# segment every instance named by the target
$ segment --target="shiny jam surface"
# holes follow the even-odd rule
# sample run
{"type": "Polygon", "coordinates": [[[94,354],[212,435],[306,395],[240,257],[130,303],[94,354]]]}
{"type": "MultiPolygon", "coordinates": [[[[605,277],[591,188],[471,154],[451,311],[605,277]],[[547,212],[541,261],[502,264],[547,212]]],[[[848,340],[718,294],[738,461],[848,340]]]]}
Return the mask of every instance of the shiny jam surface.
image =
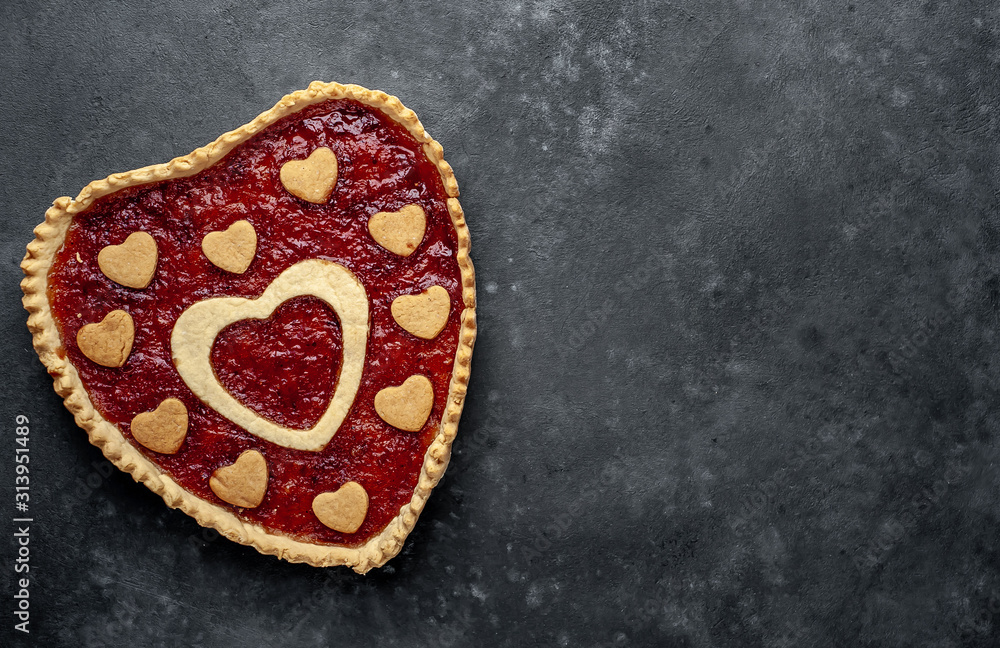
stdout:
{"type": "MultiPolygon", "coordinates": [[[[356,546],[380,532],[412,497],[428,446],[435,436],[447,398],[463,308],[456,236],[438,169],[425,158],[420,144],[403,128],[378,111],[349,100],[333,100],[308,107],[274,123],[198,175],[130,188],[104,197],[75,218],[49,275],[49,296],[67,355],[78,371],[96,409],[131,439],[129,423],[136,414],[153,410],[165,397],[183,400],[189,411],[189,433],[177,455],[163,455],[133,444],[186,489],[248,521],[307,542],[356,546]],[[275,277],[293,264],[316,257],[347,266],[363,284],[369,299],[370,325],[364,373],[350,413],[329,444],[319,452],[293,450],[264,441],[233,424],[200,401],[184,384],[171,361],[170,334],[179,314],[197,301],[220,296],[258,297],[275,277]],[[97,265],[97,253],[140,229],[156,239],[159,257],[153,282],[142,291],[121,286],[104,276],[97,265]],[[264,502],[252,510],[223,503],[209,488],[209,476],[248,449],[259,449],[267,460],[270,479],[264,502]],[[379,418],[372,405],[375,393],[418,373],[432,379],[434,408],[421,432],[394,429],[379,418]],[[118,308],[129,312],[137,326],[132,352],[122,368],[104,368],[87,359],[76,346],[77,330],[118,308]],[[331,199],[323,206],[305,202],[285,191],[278,174],[285,161],[303,159],[323,145],[334,150],[338,161],[338,179],[331,199]],[[435,340],[422,340],[401,329],[392,318],[389,305],[397,296],[419,292],[435,284],[448,290],[452,306],[446,327],[435,340]],[[424,208],[429,223],[418,250],[405,259],[378,246],[367,232],[368,217],[379,211],[394,211],[414,202],[424,208]],[[244,218],[253,224],[259,238],[256,256],[244,275],[231,274],[216,267],[201,252],[202,237],[244,218]],[[336,490],[348,480],[360,483],[371,497],[365,524],[353,535],[336,532],[319,522],[310,506],[317,493],[336,490]]],[[[320,299],[304,297],[287,300],[265,320],[244,320],[230,325],[217,336],[210,358],[219,380],[233,396],[257,413],[292,429],[306,429],[316,422],[329,404],[341,366],[342,336],[337,315],[320,299]]]]}

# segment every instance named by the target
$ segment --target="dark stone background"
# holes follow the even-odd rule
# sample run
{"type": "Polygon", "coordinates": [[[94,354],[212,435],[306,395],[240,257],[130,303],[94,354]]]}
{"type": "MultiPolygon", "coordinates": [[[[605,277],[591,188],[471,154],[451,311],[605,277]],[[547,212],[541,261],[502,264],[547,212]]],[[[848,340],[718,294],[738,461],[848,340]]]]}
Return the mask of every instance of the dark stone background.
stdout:
{"type": "Polygon", "coordinates": [[[1000,275],[998,9],[995,3],[951,2],[585,2],[255,2],[3,2],[0,53],[3,390],[0,414],[2,636],[13,636],[13,426],[16,413],[32,419],[31,641],[13,645],[62,646],[993,646],[1000,642],[998,422],[1000,275]],[[316,79],[352,82],[394,93],[419,114],[457,172],[473,238],[482,324],[471,389],[452,465],[400,556],[370,575],[287,564],[212,535],[107,464],[71,420],[32,350],[19,301],[20,258],[48,203],[96,178],[185,154],[316,79]]]}

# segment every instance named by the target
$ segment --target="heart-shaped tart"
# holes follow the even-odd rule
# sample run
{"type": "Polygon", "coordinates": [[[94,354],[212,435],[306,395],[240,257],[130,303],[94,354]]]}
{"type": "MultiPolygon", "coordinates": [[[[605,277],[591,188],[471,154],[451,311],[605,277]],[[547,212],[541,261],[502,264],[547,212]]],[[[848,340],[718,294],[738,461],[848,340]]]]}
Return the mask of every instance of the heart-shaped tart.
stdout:
{"type": "Polygon", "coordinates": [[[469,256],[470,242],[454,175],[439,146],[397,98],[356,86],[318,83],[288,96],[248,124],[183,157],[90,183],[76,198],[57,198],[22,262],[24,301],[36,350],[77,421],[111,461],[204,525],[270,555],[320,566],[347,565],[362,573],[396,556],[447,465],[465,397],[476,330],[474,273],[469,256]]]}

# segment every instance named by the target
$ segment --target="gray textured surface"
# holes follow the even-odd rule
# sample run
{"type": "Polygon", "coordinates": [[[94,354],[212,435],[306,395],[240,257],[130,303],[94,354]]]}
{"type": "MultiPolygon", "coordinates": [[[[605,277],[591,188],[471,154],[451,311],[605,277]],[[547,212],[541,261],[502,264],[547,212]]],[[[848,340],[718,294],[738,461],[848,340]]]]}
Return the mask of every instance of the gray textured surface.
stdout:
{"type": "MultiPolygon", "coordinates": [[[[595,7],[583,2],[255,3],[204,1],[150,8],[139,2],[3,2],[0,109],[3,372],[0,531],[10,537],[14,414],[33,420],[32,642],[40,646],[930,646],[992,646],[1000,642],[997,443],[1000,216],[998,210],[999,11],[982,2],[631,2],[595,7]],[[472,233],[479,284],[481,333],[470,395],[452,465],[400,557],[368,577],[283,563],[211,535],[106,464],[64,411],[31,347],[18,302],[19,258],[48,203],[95,178],[188,153],[317,77],[385,89],[417,111],[456,169],[472,233]]],[[[4,611],[13,607],[12,544],[7,540],[0,569],[4,611]]]]}

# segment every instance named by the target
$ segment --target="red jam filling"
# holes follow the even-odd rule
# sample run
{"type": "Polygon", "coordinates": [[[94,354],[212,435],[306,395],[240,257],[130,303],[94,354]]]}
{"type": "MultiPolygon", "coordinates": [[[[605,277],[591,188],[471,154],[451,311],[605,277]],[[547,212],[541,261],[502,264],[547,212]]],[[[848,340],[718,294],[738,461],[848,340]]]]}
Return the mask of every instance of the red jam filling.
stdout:
{"type": "MultiPolygon", "coordinates": [[[[208,169],[193,176],[130,188],[101,198],[74,220],[49,275],[49,297],[65,348],[99,412],[130,438],[129,422],[136,414],[152,410],[166,397],[180,398],[189,410],[189,432],[177,455],[161,455],[135,444],[141,452],[189,491],[265,528],[310,542],[356,546],[380,532],[412,497],[428,446],[435,436],[447,399],[463,307],[456,233],[446,205],[447,196],[437,168],[425,158],[420,144],[402,127],[380,112],[348,99],[315,104],[266,128],[208,169]],[[327,259],[349,268],[364,286],[369,299],[370,325],[364,373],[351,411],[329,444],[319,452],[292,450],[254,437],[202,403],[185,385],[171,362],[170,334],[179,314],[197,301],[222,296],[258,297],[275,277],[296,262],[314,258],[327,259]],[[160,254],[152,283],[143,291],[122,287],[104,276],[97,265],[97,252],[139,230],[152,234],[160,254]],[[209,488],[209,476],[248,449],[258,449],[267,459],[270,477],[264,502],[255,509],[236,508],[220,500],[209,488]],[[433,411],[420,433],[406,432],[387,425],[374,411],[373,396],[385,387],[398,385],[414,373],[429,377],[435,390],[433,411]],[[101,367],[83,356],[75,342],[78,329],[118,308],[130,312],[136,327],[133,350],[122,368],[101,367]],[[331,200],[319,206],[288,194],[279,179],[279,170],[286,161],[303,159],[323,145],[334,150],[338,161],[338,179],[331,200]],[[446,327],[435,340],[422,340],[401,329],[392,318],[389,305],[397,296],[419,292],[435,284],[448,290],[452,306],[446,327]],[[379,211],[395,211],[409,204],[419,204],[427,214],[427,231],[415,253],[403,259],[379,246],[367,232],[368,217],[379,211]],[[256,256],[244,275],[231,274],[216,267],[200,251],[203,237],[244,218],[254,226],[259,241],[256,256]],[[316,494],[335,490],[348,481],[360,482],[371,498],[366,520],[356,534],[342,534],[321,524],[310,508],[316,494]]],[[[338,317],[322,301],[310,297],[288,300],[265,320],[244,320],[227,327],[217,338],[210,357],[219,380],[238,400],[257,413],[291,429],[311,428],[328,406],[340,370],[342,343],[338,317]]]]}
{"type": "Polygon", "coordinates": [[[221,384],[239,401],[260,415],[286,427],[308,429],[315,425],[327,408],[336,385],[342,354],[342,334],[335,314],[319,299],[306,297],[286,301],[266,320],[245,319],[226,327],[217,337],[211,353],[212,365],[221,384]],[[280,381],[271,380],[276,376],[281,376],[280,381]]]}

